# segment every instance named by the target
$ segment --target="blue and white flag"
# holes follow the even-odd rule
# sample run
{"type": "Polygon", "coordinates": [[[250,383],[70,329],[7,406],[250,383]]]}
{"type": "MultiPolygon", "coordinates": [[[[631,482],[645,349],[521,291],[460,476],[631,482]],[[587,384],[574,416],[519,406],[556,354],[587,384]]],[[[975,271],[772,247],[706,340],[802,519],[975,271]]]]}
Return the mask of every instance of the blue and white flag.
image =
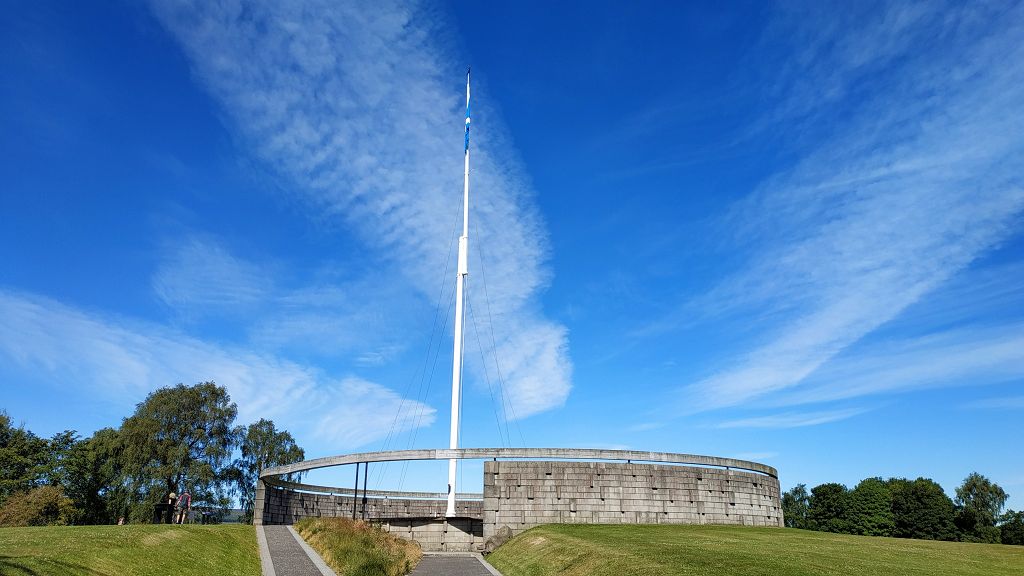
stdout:
{"type": "Polygon", "coordinates": [[[470,110],[470,70],[467,68],[467,94],[466,109],[465,132],[465,152],[468,153],[470,136],[470,125],[471,121],[470,110]]]}

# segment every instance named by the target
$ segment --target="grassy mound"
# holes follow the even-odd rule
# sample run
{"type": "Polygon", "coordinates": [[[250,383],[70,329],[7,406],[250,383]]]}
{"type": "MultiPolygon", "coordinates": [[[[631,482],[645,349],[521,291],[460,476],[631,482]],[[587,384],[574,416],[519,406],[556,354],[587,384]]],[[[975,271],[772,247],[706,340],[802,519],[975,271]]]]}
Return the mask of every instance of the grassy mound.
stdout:
{"type": "Polygon", "coordinates": [[[259,576],[260,568],[255,533],[252,526],[231,525],[209,526],[130,525],[126,526],[75,526],[0,528],[0,576],[50,575],[73,576],[130,576],[141,575],[164,576],[209,576],[216,575],[259,576]]]}
{"type": "Polygon", "coordinates": [[[870,575],[936,576],[964,575],[991,576],[1024,574],[1024,547],[927,541],[843,535],[788,529],[749,528],[723,526],[547,525],[524,532],[495,551],[487,559],[506,576],[599,576],[728,575],[732,576],[805,575],[865,576],[870,575]]]}
{"type": "Polygon", "coordinates": [[[399,538],[365,522],[341,518],[308,518],[297,523],[294,528],[339,576],[400,576],[410,573],[423,555],[417,543],[399,538]]]}

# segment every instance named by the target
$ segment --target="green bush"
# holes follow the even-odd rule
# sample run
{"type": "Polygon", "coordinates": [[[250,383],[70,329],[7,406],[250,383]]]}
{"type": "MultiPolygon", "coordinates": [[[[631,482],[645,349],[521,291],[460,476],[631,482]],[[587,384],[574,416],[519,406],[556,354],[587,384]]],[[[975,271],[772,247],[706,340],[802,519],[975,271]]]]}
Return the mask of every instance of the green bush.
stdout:
{"type": "Polygon", "coordinates": [[[55,526],[71,524],[80,512],[75,508],[71,499],[65,496],[62,488],[51,486],[42,486],[26,492],[16,493],[7,498],[0,510],[0,526],[55,526]]]}

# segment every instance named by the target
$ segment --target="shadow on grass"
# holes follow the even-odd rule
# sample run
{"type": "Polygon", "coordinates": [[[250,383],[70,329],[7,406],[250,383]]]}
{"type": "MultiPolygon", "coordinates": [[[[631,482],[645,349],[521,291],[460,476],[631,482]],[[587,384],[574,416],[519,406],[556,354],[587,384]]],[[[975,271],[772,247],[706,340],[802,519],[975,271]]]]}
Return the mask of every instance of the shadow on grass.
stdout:
{"type": "Polygon", "coordinates": [[[110,574],[78,564],[54,559],[41,559],[25,556],[0,556],[0,576],[43,576],[58,575],[111,576],[110,574]],[[32,567],[25,565],[26,562],[41,563],[46,567],[32,567]]]}

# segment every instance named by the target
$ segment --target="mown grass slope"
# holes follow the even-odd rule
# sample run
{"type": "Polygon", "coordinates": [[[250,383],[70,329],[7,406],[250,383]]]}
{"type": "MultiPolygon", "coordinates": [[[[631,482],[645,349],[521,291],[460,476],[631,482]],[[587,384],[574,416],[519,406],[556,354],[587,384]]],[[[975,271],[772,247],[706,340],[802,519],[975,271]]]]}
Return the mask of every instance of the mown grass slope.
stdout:
{"type": "Polygon", "coordinates": [[[423,554],[418,544],[394,536],[377,527],[362,521],[339,518],[306,518],[297,523],[295,529],[337,574],[347,576],[402,576],[411,572],[423,554]]]}
{"type": "Polygon", "coordinates": [[[21,576],[63,575],[72,576],[216,576],[259,576],[260,568],[255,532],[252,526],[241,525],[189,526],[157,525],[129,525],[125,526],[88,526],[0,528],[0,576],[21,576]]]}
{"type": "Polygon", "coordinates": [[[789,576],[833,575],[838,576],[885,575],[916,576],[976,576],[1024,575],[1024,547],[853,536],[789,529],[751,528],[722,526],[548,525],[529,530],[502,546],[488,557],[488,561],[506,576],[658,576],[672,575],[789,576]]]}

